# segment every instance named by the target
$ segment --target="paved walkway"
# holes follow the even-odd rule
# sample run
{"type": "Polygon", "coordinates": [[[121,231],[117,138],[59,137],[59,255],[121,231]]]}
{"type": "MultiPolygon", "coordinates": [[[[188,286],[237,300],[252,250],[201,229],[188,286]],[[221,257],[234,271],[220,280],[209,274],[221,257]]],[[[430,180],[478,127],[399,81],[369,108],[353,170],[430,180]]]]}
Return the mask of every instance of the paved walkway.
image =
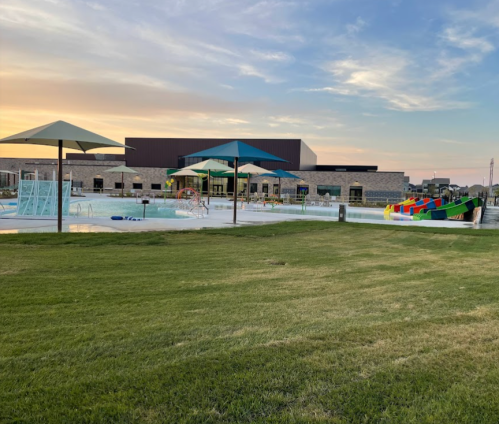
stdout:
{"type": "MultiPolygon", "coordinates": [[[[113,232],[132,231],[130,232],[173,230],[190,230],[206,228],[226,228],[233,227],[232,221],[233,209],[215,209],[216,206],[231,207],[233,203],[223,199],[215,199],[211,202],[209,215],[203,218],[177,219],[149,218],[143,221],[113,221],[108,217],[83,218],[67,217],[63,219],[63,231],[70,232],[113,232]]],[[[314,216],[313,213],[320,214],[331,213],[338,210],[339,204],[328,208],[317,206],[307,207],[307,215],[301,215],[301,206],[294,205],[281,207],[286,211],[295,213],[273,213],[250,210],[238,210],[238,226],[268,224],[286,221],[315,220],[338,221],[336,216],[314,216]]],[[[347,208],[348,221],[374,224],[436,227],[473,228],[470,223],[446,221],[410,221],[384,220],[383,209],[365,208],[347,208]],[[367,215],[379,219],[362,219],[367,215]]],[[[18,218],[14,216],[0,218],[0,233],[35,232],[56,232],[57,219],[49,218],[18,218]]],[[[96,195],[89,195],[86,199],[108,200],[112,202],[131,202],[135,203],[135,199],[126,199],[112,198],[96,195]]]]}
{"type": "Polygon", "coordinates": [[[489,206],[487,206],[480,228],[489,229],[498,229],[499,227],[499,207],[489,206]]]}

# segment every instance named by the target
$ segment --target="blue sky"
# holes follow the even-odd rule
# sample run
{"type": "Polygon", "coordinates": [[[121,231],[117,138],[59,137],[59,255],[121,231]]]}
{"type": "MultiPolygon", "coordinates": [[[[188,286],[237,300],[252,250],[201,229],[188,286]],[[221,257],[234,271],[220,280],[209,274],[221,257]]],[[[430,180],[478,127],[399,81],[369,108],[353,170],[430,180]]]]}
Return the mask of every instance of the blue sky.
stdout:
{"type": "MultiPolygon", "coordinates": [[[[268,1],[224,0],[147,1],[3,0],[0,6],[1,63],[0,82],[0,137],[59,119],[63,119],[123,142],[126,136],[176,137],[303,138],[318,154],[320,164],[378,164],[381,170],[405,171],[415,183],[434,174],[450,177],[459,184],[481,183],[483,176],[488,176],[488,164],[496,151],[499,80],[497,47],[499,43],[499,1],[353,0],[268,1]]],[[[0,156],[54,157],[54,150],[47,148],[1,146],[0,156]]]]}

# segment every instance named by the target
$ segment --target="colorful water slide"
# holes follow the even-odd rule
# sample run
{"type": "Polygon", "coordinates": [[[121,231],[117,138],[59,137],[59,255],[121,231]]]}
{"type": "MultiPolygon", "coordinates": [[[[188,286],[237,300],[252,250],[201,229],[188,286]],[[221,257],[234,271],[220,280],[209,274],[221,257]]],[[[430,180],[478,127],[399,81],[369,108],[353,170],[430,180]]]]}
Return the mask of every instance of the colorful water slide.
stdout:
{"type": "Polygon", "coordinates": [[[442,220],[446,219],[469,212],[478,207],[482,206],[483,202],[480,198],[467,199],[466,197],[461,199],[457,201],[441,207],[437,209],[432,209],[430,210],[426,209],[421,211],[413,216],[413,219],[417,221],[422,220],[442,220]]]}
{"type": "Polygon", "coordinates": [[[411,203],[404,205],[399,206],[394,208],[394,212],[398,212],[406,214],[409,214],[411,206],[412,207],[419,206],[423,206],[423,207],[428,204],[433,200],[429,198],[424,198],[426,199],[417,200],[411,203]]]}
{"type": "Polygon", "coordinates": [[[398,211],[397,212],[400,210],[400,206],[414,203],[419,199],[415,198],[411,197],[411,198],[397,204],[390,204],[386,206],[384,213],[387,214],[388,214],[395,211],[395,207],[398,207],[398,211]]]}
{"type": "Polygon", "coordinates": [[[401,213],[411,215],[411,216],[425,209],[437,209],[442,206],[445,205],[445,200],[439,198],[437,199],[424,199],[426,202],[422,204],[418,202],[413,206],[405,206],[402,211],[402,209],[401,208],[401,213]]]}

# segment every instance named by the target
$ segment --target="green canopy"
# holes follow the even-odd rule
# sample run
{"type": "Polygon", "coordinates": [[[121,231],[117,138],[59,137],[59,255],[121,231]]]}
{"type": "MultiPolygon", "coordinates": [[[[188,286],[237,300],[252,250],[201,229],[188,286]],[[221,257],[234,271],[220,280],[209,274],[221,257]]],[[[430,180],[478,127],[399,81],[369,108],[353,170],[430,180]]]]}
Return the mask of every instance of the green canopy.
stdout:
{"type": "MultiPolygon", "coordinates": [[[[226,174],[226,171],[222,171],[218,172],[214,171],[210,171],[210,176],[213,177],[226,178],[233,177],[233,173],[231,174],[226,174]]],[[[169,176],[181,170],[179,169],[168,169],[166,175],[169,176]]],[[[208,171],[204,170],[196,170],[197,175],[198,174],[208,174],[208,171]]],[[[241,178],[247,178],[248,174],[242,173],[238,173],[238,177],[241,178]]],[[[182,168],[185,169],[187,168],[182,168]]]]}

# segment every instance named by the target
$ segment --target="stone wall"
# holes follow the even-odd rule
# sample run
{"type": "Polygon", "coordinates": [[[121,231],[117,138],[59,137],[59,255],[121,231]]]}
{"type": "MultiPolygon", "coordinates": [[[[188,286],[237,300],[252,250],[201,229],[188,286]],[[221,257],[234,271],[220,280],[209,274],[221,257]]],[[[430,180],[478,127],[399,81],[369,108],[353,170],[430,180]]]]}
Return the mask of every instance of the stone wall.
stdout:
{"type": "MultiPolygon", "coordinates": [[[[298,185],[308,186],[310,194],[317,194],[317,185],[341,186],[341,196],[349,196],[351,187],[361,187],[364,198],[378,198],[382,200],[390,199],[390,201],[403,197],[404,174],[400,172],[330,172],[308,171],[293,171],[292,173],[302,179],[281,179],[281,192],[296,193],[298,185]]],[[[88,161],[64,160],[64,169],[65,179],[69,178],[69,174],[72,170],[73,182],[82,182],[84,191],[92,191],[94,186],[94,178],[102,178],[106,190],[115,190],[115,183],[121,183],[121,174],[103,172],[107,169],[121,165],[125,165],[125,161],[88,161]]],[[[52,179],[52,172],[57,170],[57,161],[53,159],[30,159],[0,158],[0,169],[14,171],[22,170],[32,172],[38,169],[40,179],[52,179]]],[[[151,191],[151,184],[160,184],[163,189],[166,179],[166,168],[142,168],[134,168],[139,174],[124,174],[125,191],[132,189],[134,183],[141,184],[144,191],[151,191]]],[[[273,193],[273,185],[278,183],[278,179],[269,177],[252,177],[250,182],[258,184],[258,193],[262,192],[264,183],[269,184],[269,193],[273,193]]],[[[179,179],[179,188],[183,188],[183,179],[179,179]]]]}
{"type": "MultiPolygon", "coordinates": [[[[295,171],[291,172],[302,179],[281,179],[281,192],[296,193],[298,185],[309,186],[309,194],[317,194],[317,186],[322,185],[337,186],[341,187],[341,196],[349,196],[351,187],[361,187],[363,191],[363,197],[376,198],[384,199],[385,197],[390,199],[403,197],[404,174],[400,172],[329,172],[307,171],[295,171]]],[[[269,184],[269,192],[272,192],[272,188],[274,184],[278,184],[278,178],[260,177],[255,178],[251,181],[258,184],[258,192],[262,192],[262,186],[265,182],[269,184]]]]}
{"type": "MultiPolygon", "coordinates": [[[[121,174],[104,172],[105,170],[122,165],[125,165],[125,161],[87,161],[63,160],[63,171],[66,179],[70,178],[68,173],[72,172],[72,178],[75,183],[82,182],[84,191],[89,191],[93,190],[94,184],[94,178],[103,178],[104,188],[110,191],[115,189],[115,183],[121,183],[121,174]]],[[[38,169],[39,178],[43,180],[51,180],[54,171],[57,172],[57,161],[53,159],[32,159],[0,158],[0,169],[16,172],[20,169],[24,171],[33,172],[38,169]]],[[[140,174],[124,174],[125,191],[132,189],[134,183],[142,183],[143,190],[147,191],[151,190],[151,184],[160,184],[163,189],[166,179],[166,169],[158,168],[133,168],[140,174]]]]}

